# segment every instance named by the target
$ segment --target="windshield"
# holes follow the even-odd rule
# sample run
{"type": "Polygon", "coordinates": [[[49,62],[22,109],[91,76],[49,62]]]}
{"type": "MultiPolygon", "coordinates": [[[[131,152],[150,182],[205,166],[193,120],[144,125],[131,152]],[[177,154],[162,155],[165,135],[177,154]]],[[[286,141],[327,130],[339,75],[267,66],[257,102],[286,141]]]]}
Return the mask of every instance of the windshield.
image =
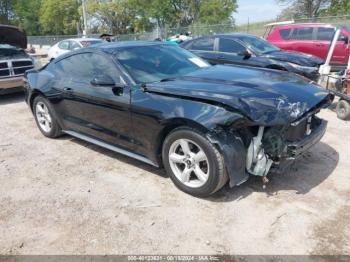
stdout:
{"type": "Polygon", "coordinates": [[[183,75],[205,67],[209,67],[209,64],[191,53],[177,46],[165,44],[161,45],[139,46],[122,48],[118,50],[115,56],[120,63],[128,72],[135,81],[137,83],[148,83],[155,82],[183,75]]]}
{"type": "Polygon", "coordinates": [[[250,48],[254,51],[260,54],[264,54],[276,51],[279,51],[280,49],[264,40],[258,37],[252,36],[239,36],[239,40],[240,40],[248,45],[249,49],[250,48]]]}

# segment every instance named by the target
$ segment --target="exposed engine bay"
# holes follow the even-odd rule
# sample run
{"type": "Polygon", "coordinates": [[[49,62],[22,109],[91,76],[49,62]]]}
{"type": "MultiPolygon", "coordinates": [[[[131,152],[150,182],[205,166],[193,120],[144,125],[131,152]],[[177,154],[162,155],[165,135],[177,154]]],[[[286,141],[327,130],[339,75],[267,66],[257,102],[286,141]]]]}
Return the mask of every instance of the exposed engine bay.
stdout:
{"type": "MultiPolygon", "coordinates": [[[[294,160],[321,139],[324,133],[323,133],[326,123],[314,115],[310,115],[297,122],[293,123],[289,126],[279,127],[280,126],[268,127],[260,126],[256,135],[257,136],[252,137],[251,141],[247,150],[246,161],[246,170],[251,175],[266,177],[272,166],[279,165],[282,160],[294,160]]],[[[267,181],[265,178],[263,181],[267,181]]]]}

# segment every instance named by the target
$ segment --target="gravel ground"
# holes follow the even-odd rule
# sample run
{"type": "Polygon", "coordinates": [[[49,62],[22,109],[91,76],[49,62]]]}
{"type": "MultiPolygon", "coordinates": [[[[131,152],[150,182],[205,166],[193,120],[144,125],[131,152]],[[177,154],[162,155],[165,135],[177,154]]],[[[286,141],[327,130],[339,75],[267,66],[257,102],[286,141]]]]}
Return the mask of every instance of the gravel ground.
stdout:
{"type": "Polygon", "coordinates": [[[240,187],[224,189],[208,199],[200,199],[187,195],[176,189],[164,172],[142,163],[67,136],[52,141],[41,135],[22,95],[0,96],[0,254],[175,254],[350,254],[350,159],[350,122],[344,122],[336,118],[335,113],[329,110],[322,111],[321,116],[329,121],[328,131],[322,141],[284,174],[270,176],[271,181],[264,190],[260,179],[252,178],[240,187]]]}

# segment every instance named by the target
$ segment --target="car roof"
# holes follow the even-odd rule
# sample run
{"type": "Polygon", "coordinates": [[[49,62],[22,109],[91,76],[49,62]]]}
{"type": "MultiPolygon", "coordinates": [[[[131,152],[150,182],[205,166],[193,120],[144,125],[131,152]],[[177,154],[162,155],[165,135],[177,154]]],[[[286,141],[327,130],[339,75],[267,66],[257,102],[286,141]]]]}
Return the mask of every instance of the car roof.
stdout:
{"type": "Polygon", "coordinates": [[[94,41],[98,40],[103,41],[102,39],[96,38],[71,38],[62,40],[61,41],[71,40],[69,41],[94,41]]]}
{"type": "Polygon", "coordinates": [[[319,26],[328,27],[335,27],[335,25],[334,24],[324,23],[292,23],[294,24],[277,25],[273,27],[278,28],[283,28],[300,27],[306,26],[317,27],[321,27],[319,26]]]}
{"type": "Polygon", "coordinates": [[[101,51],[107,53],[109,53],[119,49],[119,48],[132,47],[156,46],[158,45],[175,46],[164,42],[156,41],[133,41],[111,42],[107,42],[103,41],[102,43],[93,45],[88,47],[69,52],[60,56],[60,59],[57,59],[57,61],[64,59],[75,54],[83,53],[89,51],[101,51]]]}
{"type": "Polygon", "coordinates": [[[258,36],[250,34],[242,33],[236,32],[238,33],[232,33],[216,34],[215,36],[231,37],[237,37],[246,36],[250,36],[259,38],[258,36]]]}
{"type": "MultiPolygon", "coordinates": [[[[243,33],[236,32],[234,33],[226,33],[211,35],[207,35],[192,39],[193,40],[188,40],[191,41],[202,38],[213,37],[219,37],[234,38],[238,38],[243,36],[247,36],[259,38],[261,37],[255,35],[243,33]]],[[[185,43],[188,41],[184,42],[185,43]]]]}
{"type": "Polygon", "coordinates": [[[91,48],[108,49],[112,49],[128,47],[139,47],[148,46],[165,45],[169,45],[168,43],[157,41],[123,41],[119,42],[107,42],[100,44],[92,46],[91,48]]]}

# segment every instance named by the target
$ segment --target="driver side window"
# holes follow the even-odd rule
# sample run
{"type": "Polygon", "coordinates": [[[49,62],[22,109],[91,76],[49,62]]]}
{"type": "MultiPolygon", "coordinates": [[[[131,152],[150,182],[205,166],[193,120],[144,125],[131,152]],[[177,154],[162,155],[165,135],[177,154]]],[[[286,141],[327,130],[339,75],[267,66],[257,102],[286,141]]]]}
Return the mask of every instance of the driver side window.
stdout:
{"type": "Polygon", "coordinates": [[[237,54],[246,51],[246,49],[245,47],[234,40],[222,38],[220,38],[219,41],[219,51],[222,52],[233,53],[237,54]]]}
{"type": "Polygon", "coordinates": [[[108,76],[113,79],[117,83],[123,83],[120,72],[117,67],[113,62],[109,60],[105,57],[99,54],[89,53],[83,53],[81,54],[77,54],[64,59],[56,63],[56,71],[59,75],[63,77],[67,77],[67,76],[73,80],[82,80],[90,82],[94,77],[103,75],[108,76]]]}

